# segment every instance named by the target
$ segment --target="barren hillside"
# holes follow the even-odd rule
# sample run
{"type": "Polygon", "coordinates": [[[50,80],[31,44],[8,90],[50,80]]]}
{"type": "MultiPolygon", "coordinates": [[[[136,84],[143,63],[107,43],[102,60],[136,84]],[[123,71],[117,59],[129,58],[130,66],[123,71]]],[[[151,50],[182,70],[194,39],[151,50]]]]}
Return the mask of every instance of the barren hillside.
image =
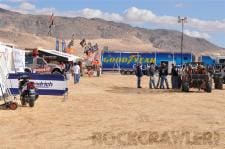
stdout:
{"type": "MultiPolygon", "coordinates": [[[[62,38],[69,41],[74,33],[76,41],[74,46],[77,50],[76,53],[80,53],[82,51],[79,43],[82,38],[86,38],[89,42],[97,42],[101,47],[108,46],[110,50],[127,50],[131,51],[136,50],[155,51],[155,49],[165,51],[172,51],[170,50],[179,51],[180,49],[180,41],[181,33],[177,31],[161,29],[153,30],[145,29],[141,28],[133,27],[129,25],[121,23],[117,23],[100,19],[88,19],[79,17],[75,18],[61,17],[55,17],[55,23],[53,31],[53,37],[48,37],[49,25],[49,16],[39,15],[30,15],[13,12],[4,9],[0,9],[0,40],[3,42],[7,42],[12,43],[22,48],[29,47],[29,48],[33,47],[54,48],[55,41],[55,37],[62,38]]],[[[224,49],[213,44],[204,39],[199,38],[195,38],[184,35],[184,51],[196,53],[218,53],[224,52],[224,49]]]]}

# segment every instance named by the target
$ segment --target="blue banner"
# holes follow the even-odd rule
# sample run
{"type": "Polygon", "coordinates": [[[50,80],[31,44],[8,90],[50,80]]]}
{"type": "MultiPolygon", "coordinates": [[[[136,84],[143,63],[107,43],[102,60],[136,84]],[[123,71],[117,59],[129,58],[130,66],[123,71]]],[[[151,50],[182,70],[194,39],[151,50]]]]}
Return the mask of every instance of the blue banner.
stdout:
{"type": "MultiPolygon", "coordinates": [[[[34,82],[37,89],[37,93],[40,95],[48,95],[61,96],[68,92],[67,82],[64,76],[59,74],[33,74],[31,73],[27,74],[27,73],[25,74],[28,75],[30,79],[29,80],[34,82]]],[[[15,74],[9,74],[7,81],[7,85],[13,95],[18,95],[19,93],[19,82],[18,78],[23,75],[26,73],[24,73],[19,73],[15,74]]]]}
{"type": "MultiPolygon", "coordinates": [[[[156,65],[160,65],[162,61],[164,62],[166,62],[164,61],[176,63],[174,64],[179,65],[181,64],[181,55],[180,53],[164,52],[149,52],[151,53],[145,52],[114,52],[111,51],[107,52],[103,52],[102,55],[102,64],[103,70],[110,70],[129,69],[133,69],[134,65],[138,63],[141,63],[143,67],[151,63],[155,63],[156,65]]],[[[195,58],[193,54],[191,53],[183,53],[182,56],[182,63],[184,64],[190,62],[195,61],[195,58]]]]}

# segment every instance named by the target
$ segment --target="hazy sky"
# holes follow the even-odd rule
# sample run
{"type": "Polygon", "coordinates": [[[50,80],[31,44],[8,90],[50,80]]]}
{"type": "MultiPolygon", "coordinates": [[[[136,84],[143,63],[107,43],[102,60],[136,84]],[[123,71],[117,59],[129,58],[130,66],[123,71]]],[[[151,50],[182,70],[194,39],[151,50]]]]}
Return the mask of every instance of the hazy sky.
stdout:
{"type": "Polygon", "coordinates": [[[225,47],[225,0],[0,0],[0,7],[25,13],[38,14],[45,14],[49,15],[53,12],[57,15],[74,17],[79,16],[90,18],[102,18],[106,20],[111,20],[113,21],[127,23],[136,26],[143,27],[151,29],[161,28],[178,30],[179,32],[181,29],[181,25],[177,23],[177,16],[187,16],[189,21],[185,24],[185,28],[184,32],[188,35],[196,37],[201,37],[206,39],[220,46],[225,47]]]}

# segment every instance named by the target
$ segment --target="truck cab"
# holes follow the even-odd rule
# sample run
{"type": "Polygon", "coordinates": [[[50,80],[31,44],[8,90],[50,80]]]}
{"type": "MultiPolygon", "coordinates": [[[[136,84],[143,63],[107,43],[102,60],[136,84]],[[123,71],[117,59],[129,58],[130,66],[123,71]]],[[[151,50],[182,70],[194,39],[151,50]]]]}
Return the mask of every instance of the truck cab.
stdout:
{"type": "Polygon", "coordinates": [[[46,62],[43,58],[39,57],[34,57],[36,58],[30,57],[29,56],[25,58],[25,72],[31,73],[31,72],[35,73],[48,74],[63,74],[63,67],[62,69],[59,65],[55,64],[51,64],[46,62]]]}

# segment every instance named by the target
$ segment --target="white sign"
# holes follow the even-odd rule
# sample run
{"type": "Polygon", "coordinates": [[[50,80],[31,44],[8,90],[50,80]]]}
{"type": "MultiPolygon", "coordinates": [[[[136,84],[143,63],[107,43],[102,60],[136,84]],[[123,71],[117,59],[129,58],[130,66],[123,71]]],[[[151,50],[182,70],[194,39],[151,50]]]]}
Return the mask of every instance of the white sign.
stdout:
{"type": "Polygon", "coordinates": [[[13,49],[13,53],[14,67],[16,72],[24,72],[25,64],[25,51],[17,49],[13,49]]]}

